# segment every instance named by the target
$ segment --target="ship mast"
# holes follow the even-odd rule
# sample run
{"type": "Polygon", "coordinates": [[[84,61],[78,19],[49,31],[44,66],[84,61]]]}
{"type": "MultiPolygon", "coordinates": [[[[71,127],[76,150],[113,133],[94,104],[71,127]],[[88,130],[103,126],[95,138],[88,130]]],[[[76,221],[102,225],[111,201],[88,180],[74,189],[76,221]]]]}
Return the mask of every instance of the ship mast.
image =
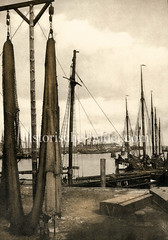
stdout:
{"type": "Polygon", "coordinates": [[[152,129],[151,127],[152,133],[152,154],[153,156],[155,152],[154,145],[154,116],[153,107],[153,103],[152,90],[151,93],[151,125],[152,129]]]}
{"type": "Polygon", "coordinates": [[[72,161],[73,143],[73,124],[74,106],[74,101],[75,91],[75,87],[77,83],[75,80],[76,68],[76,53],[78,53],[79,52],[75,50],[73,51],[72,68],[72,73],[70,77],[70,89],[71,93],[70,104],[70,114],[69,131],[69,160],[68,177],[68,183],[71,184],[72,184],[73,169],[72,165],[72,161]]]}
{"type": "Polygon", "coordinates": [[[144,105],[145,101],[144,96],[143,83],[142,68],[143,66],[147,66],[143,64],[141,66],[141,108],[142,124],[142,128],[143,144],[143,159],[145,159],[146,153],[146,149],[145,134],[145,124],[144,109],[144,105]]]}
{"type": "Polygon", "coordinates": [[[157,149],[158,148],[157,141],[157,129],[158,131],[157,122],[156,109],[155,107],[155,154],[157,157],[157,152],[158,154],[157,149]]]}
{"type": "Polygon", "coordinates": [[[141,127],[139,125],[139,121],[138,124],[138,146],[139,158],[141,156],[140,151],[140,131],[141,127]]]}
{"type": "Polygon", "coordinates": [[[129,156],[130,149],[129,142],[129,120],[128,111],[127,96],[125,97],[126,107],[126,133],[127,137],[126,142],[127,156],[129,156]]]}
{"type": "Polygon", "coordinates": [[[161,153],[161,130],[160,121],[160,117],[159,119],[159,156],[161,153]]]}

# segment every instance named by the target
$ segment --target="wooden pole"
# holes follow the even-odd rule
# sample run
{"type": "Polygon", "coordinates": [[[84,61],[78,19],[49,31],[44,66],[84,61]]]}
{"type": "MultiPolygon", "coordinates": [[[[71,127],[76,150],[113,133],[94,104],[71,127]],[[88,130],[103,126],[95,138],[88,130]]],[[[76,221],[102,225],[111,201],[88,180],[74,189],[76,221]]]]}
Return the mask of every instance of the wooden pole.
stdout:
{"type": "MultiPolygon", "coordinates": [[[[28,0],[30,1],[25,1],[21,2],[21,1],[18,3],[3,5],[0,3],[0,11],[4,11],[14,9],[15,11],[15,9],[27,7],[31,5],[37,5],[45,3],[50,3],[55,1],[53,0],[36,0],[32,1],[28,0]]],[[[7,0],[6,2],[8,2],[7,0]]]]}
{"type": "Polygon", "coordinates": [[[72,184],[73,170],[72,165],[72,161],[73,143],[73,123],[74,105],[74,100],[75,88],[76,84],[77,84],[75,80],[76,68],[76,53],[78,53],[79,52],[75,50],[73,51],[72,68],[72,73],[70,79],[71,94],[70,105],[70,115],[69,132],[69,160],[68,177],[68,183],[71,184],[72,184]]]}
{"type": "Polygon", "coordinates": [[[119,174],[119,164],[116,158],[115,161],[115,165],[116,171],[115,169],[115,174],[119,174]]]}
{"type": "Polygon", "coordinates": [[[160,121],[160,117],[159,120],[159,131],[158,136],[159,134],[158,138],[159,136],[159,155],[161,155],[161,130],[160,121]]]}
{"type": "Polygon", "coordinates": [[[154,115],[153,108],[153,104],[152,91],[151,94],[151,124],[152,130],[151,128],[152,132],[152,154],[153,156],[155,152],[154,149],[154,115]]]}
{"type": "Polygon", "coordinates": [[[141,108],[142,124],[142,133],[143,137],[142,135],[143,139],[143,159],[145,159],[146,155],[146,148],[145,133],[145,123],[144,108],[144,103],[145,99],[144,98],[143,83],[142,68],[142,67],[146,65],[141,65],[141,108]]]}
{"type": "Polygon", "coordinates": [[[100,159],[100,169],[101,183],[101,187],[106,187],[106,159],[100,159]]]}
{"type": "Polygon", "coordinates": [[[33,198],[35,197],[36,187],[37,169],[37,160],[36,151],[37,145],[36,141],[33,140],[33,136],[36,136],[36,105],[35,86],[35,66],[34,47],[34,6],[32,5],[31,4],[29,8],[30,14],[30,18],[29,33],[30,43],[29,41],[30,47],[30,88],[31,106],[31,130],[32,148],[32,171],[33,189],[33,198]]]}
{"type": "Polygon", "coordinates": [[[23,19],[23,20],[29,24],[29,33],[30,63],[30,88],[31,108],[31,126],[32,154],[32,170],[33,190],[33,198],[34,198],[36,190],[37,167],[37,142],[33,140],[35,135],[37,135],[36,126],[36,108],[35,79],[35,64],[34,43],[34,27],[51,2],[55,1],[53,0],[37,0],[35,1],[30,1],[22,2],[15,4],[0,6],[0,11],[6,11],[4,10],[14,9],[23,19]],[[34,17],[34,5],[43,4],[41,3],[45,3],[45,4],[35,19],[34,17]],[[18,8],[26,7],[29,6],[29,20],[18,8]]]}
{"type": "Polygon", "coordinates": [[[140,146],[140,130],[139,121],[138,123],[138,147],[139,157],[139,159],[141,155],[140,146]]]}
{"type": "Polygon", "coordinates": [[[158,131],[157,122],[156,109],[155,107],[155,154],[157,157],[158,151],[158,143],[157,145],[158,141],[157,138],[158,131]]]}
{"type": "Polygon", "coordinates": [[[129,121],[128,110],[127,97],[125,98],[126,104],[126,130],[127,138],[126,145],[127,153],[127,157],[129,157],[130,150],[129,139],[129,121]]]}

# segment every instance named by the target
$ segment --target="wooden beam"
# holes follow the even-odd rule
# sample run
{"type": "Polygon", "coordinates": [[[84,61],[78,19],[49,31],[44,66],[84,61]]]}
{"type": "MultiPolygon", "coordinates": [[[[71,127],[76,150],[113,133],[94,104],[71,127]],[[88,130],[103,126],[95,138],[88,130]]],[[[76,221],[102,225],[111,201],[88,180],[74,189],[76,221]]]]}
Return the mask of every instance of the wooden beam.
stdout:
{"type": "Polygon", "coordinates": [[[39,20],[43,14],[50,4],[50,2],[49,2],[45,4],[36,17],[35,16],[34,23],[34,27],[36,24],[39,20]]]}
{"type": "Polygon", "coordinates": [[[32,1],[27,1],[19,3],[13,4],[8,5],[0,6],[0,11],[5,11],[7,10],[21,8],[26,7],[32,5],[37,5],[41,4],[54,2],[54,0],[36,0],[32,1]]]}
{"type": "Polygon", "coordinates": [[[30,24],[30,22],[28,18],[18,9],[16,9],[18,8],[14,9],[23,19],[24,20],[29,24],[30,24]]]}
{"type": "Polygon", "coordinates": [[[29,39],[30,57],[30,85],[31,111],[31,129],[32,147],[32,171],[33,189],[33,199],[35,198],[36,188],[37,170],[37,153],[36,148],[37,150],[37,145],[36,141],[33,140],[33,136],[35,136],[37,135],[36,126],[36,103],[35,84],[35,56],[34,37],[34,6],[32,5],[30,5],[29,10],[30,14],[29,34],[29,39]]]}

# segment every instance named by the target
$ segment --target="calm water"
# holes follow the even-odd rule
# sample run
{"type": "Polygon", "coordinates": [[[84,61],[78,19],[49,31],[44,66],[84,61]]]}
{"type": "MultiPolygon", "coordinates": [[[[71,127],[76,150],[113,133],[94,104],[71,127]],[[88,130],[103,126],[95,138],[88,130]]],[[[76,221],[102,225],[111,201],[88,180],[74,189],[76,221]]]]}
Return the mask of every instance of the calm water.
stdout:
{"type": "MultiPolygon", "coordinates": [[[[75,177],[90,176],[99,175],[100,173],[100,160],[101,158],[105,158],[106,160],[106,174],[116,173],[115,172],[115,162],[114,158],[111,158],[111,154],[109,153],[106,153],[102,154],[74,154],[73,166],[79,166],[79,170],[74,170],[75,177]]],[[[62,155],[63,160],[63,164],[64,166],[68,166],[68,154],[67,154],[63,156],[62,155]]]]}
{"type": "MultiPolygon", "coordinates": [[[[79,167],[78,171],[77,169],[73,170],[74,176],[75,177],[90,176],[99,175],[100,173],[100,160],[101,158],[105,158],[106,160],[106,174],[116,173],[115,172],[115,162],[114,158],[111,158],[111,154],[110,153],[107,153],[103,154],[74,154],[73,159],[73,166],[79,166],[79,167]]],[[[19,170],[32,170],[32,163],[31,159],[24,159],[20,161],[19,160],[18,166],[19,170]]],[[[68,154],[62,156],[63,162],[63,166],[68,166],[68,154]]],[[[31,178],[31,175],[20,175],[21,178],[31,178]]],[[[0,160],[0,172],[2,169],[2,160],[0,160]]]]}

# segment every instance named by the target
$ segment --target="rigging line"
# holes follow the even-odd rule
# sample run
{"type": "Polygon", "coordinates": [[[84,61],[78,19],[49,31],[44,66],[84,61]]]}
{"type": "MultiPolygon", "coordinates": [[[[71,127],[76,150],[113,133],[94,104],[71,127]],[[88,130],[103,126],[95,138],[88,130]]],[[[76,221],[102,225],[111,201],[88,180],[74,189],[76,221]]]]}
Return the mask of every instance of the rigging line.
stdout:
{"type": "Polygon", "coordinates": [[[76,73],[76,74],[79,79],[86,89],[95,102],[102,112],[106,118],[115,130],[121,139],[124,141],[123,137],[121,135],[115,127],[114,125],[109,118],[100,105],[96,100],[89,90],[85,84],[79,76],[77,72],[76,73]]]}
{"type": "MultiPolygon", "coordinates": [[[[56,59],[62,71],[66,77],[67,77],[67,76],[59,60],[57,56],[56,55],[56,59]]],[[[39,22],[38,23],[38,24],[46,40],[48,39],[44,31],[39,22]]]]}
{"type": "MultiPolygon", "coordinates": [[[[29,132],[21,121],[20,119],[19,121],[28,134],[30,135],[30,133],[29,132]]],[[[3,98],[3,95],[0,91],[0,94],[3,98]]]]}
{"type": "MultiPolygon", "coordinates": [[[[48,38],[45,33],[42,27],[39,22],[39,20],[37,23],[41,30],[46,40],[48,39],[48,38]]],[[[34,18],[35,16],[35,14],[33,13],[34,18]]]]}
{"type": "Polygon", "coordinates": [[[65,113],[63,119],[61,131],[61,135],[63,135],[67,136],[68,130],[68,126],[65,125],[68,125],[68,120],[66,119],[69,119],[70,109],[69,111],[70,107],[70,96],[71,98],[70,94],[71,95],[70,89],[70,85],[69,83],[68,92],[68,96],[65,108],[65,113]]]}
{"type": "Polygon", "coordinates": [[[29,132],[21,121],[20,119],[19,121],[20,123],[29,135],[31,134],[29,132]]]}
{"type": "MultiPolygon", "coordinates": [[[[76,74],[79,79],[82,83],[86,89],[92,97],[103,113],[113,127],[122,140],[124,141],[124,140],[115,127],[108,117],[105,113],[101,107],[97,102],[96,100],[90,92],[89,90],[84,83],[77,73],[76,71],[76,74]]],[[[56,57],[58,63],[62,71],[66,77],[67,77],[67,76],[58,58],[56,57]]],[[[47,38],[40,24],[38,23],[42,32],[43,32],[43,35],[45,36],[46,40],[47,38]]]]}
{"type": "Polygon", "coordinates": [[[139,106],[137,118],[136,123],[135,130],[136,132],[136,128],[141,126],[140,125],[140,123],[139,125],[140,121],[141,109],[140,103],[139,106]]]}
{"type": "MultiPolygon", "coordinates": [[[[147,124],[148,126],[147,131],[147,135],[148,133],[151,137],[152,132],[151,131],[151,121],[148,110],[147,105],[145,100],[145,106],[147,114],[147,121],[148,119],[147,124]]],[[[151,141],[151,138],[150,139],[151,141]]]]}
{"type": "MultiPolygon", "coordinates": [[[[23,24],[24,20],[22,20],[18,26],[14,33],[11,37],[11,41],[12,40],[14,36],[15,36],[22,24],[23,24]]],[[[1,57],[3,53],[3,50],[0,54],[1,57]]],[[[26,15],[27,16],[29,12],[29,10],[26,15]]]]}
{"type": "MultiPolygon", "coordinates": [[[[24,18],[20,23],[19,25],[12,36],[11,37],[12,40],[13,38],[16,34],[23,23],[24,22],[24,18]]],[[[29,13],[29,10],[26,14],[26,18],[29,13]]]]}
{"type": "Polygon", "coordinates": [[[145,106],[147,114],[147,116],[150,123],[150,119],[148,110],[147,105],[145,100],[145,106]]]}
{"type": "Polygon", "coordinates": [[[83,110],[86,115],[86,116],[89,121],[97,136],[98,138],[98,134],[96,130],[93,125],[93,124],[90,119],[82,104],[77,95],[75,94],[83,110]]]}
{"type": "Polygon", "coordinates": [[[131,123],[130,118],[128,118],[130,128],[130,132],[133,137],[133,131],[131,123]]]}
{"type": "Polygon", "coordinates": [[[47,41],[47,39],[48,39],[44,31],[39,22],[36,24],[38,24],[43,34],[47,41]]]}
{"type": "MultiPolygon", "coordinates": [[[[78,104],[78,109],[79,113],[78,111],[79,117],[79,125],[80,137],[81,135],[81,117],[80,104],[78,104]]],[[[79,89],[81,88],[77,88],[78,94],[78,100],[79,98],[79,89]]]]}
{"type": "Polygon", "coordinates": [[[56,56],[56,59],[61,69],[65,76],[66,78],[67,76],[60,62],[56,56]]]}

